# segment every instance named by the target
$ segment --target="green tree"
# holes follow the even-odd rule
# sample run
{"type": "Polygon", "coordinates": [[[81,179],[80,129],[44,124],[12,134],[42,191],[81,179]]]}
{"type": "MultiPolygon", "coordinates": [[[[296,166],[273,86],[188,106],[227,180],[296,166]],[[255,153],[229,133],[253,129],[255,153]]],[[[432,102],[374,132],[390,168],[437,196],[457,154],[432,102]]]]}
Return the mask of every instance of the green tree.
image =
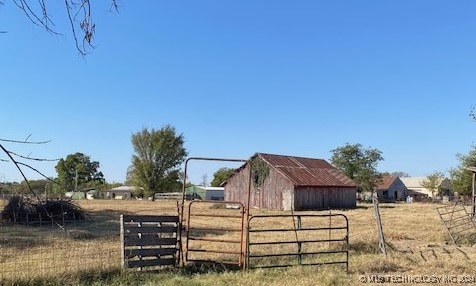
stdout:
{"type": "Polygon", "coordinates": [[[331,162],[335,167],[343,172],[358,185],[358,191],[366,191],[373,192],[380,176],[376,169],[379,162],[383,160],[382,152],[374,148],[369,148],[365,149],[361,144],[351,144],[348,143],[343,146],[330,151],[332,152],[331,162]]]}
{"type": "Polygon", "coordinates": [[[468,195],[472,193],[472,173],[465,168],[472,167],[476,167],[476,146],[473,145],[471,149],[468,154],[464,155],[465,154],[457,154],[458,162],[459,160],[459,165],[455,168],[450,169],[450,177],[452,190],[460,194],[464,195],[468,195]]]}
{"type": "Polygon", "coordinates": [[[181,187],[179,166],[185,160],[187,153],[184,147],[184,136],[181,134],[177,136],[175,128],[170,125],[166,125],[159,130],[145,128],[137,133],[133,134],[131,139],[134,151],[132,158],[132,163],[128,170],[128,183],[143,188],[135,195],[142,196],[148,196],[152,195],[156,192],[167,192],[175,190],[181,187]]]}
{"type": "MultiPolygon", "coordinates": [[[[49,192],[51,192],[51,187],[52,189],[53,182],[50,181],[45,179],[41,179],[43,180],[28,180],[28,182],[30,186],[32,191],[37,195],[49,192]]],[[[23,181],[18,185],[17,190],[17,192],[26,194],[31,192],[30,191],[26,183],[27,182],[23,181]]]]}
{"type": "Polygon", "coordinates": [[[223,167],[219,169],[213,174],[213,179],[210,184],[213,187],[219,187],[224,182],[234,173],[236,169],[232,168],[223,167]]]}
{"type": "Polygon", "coordinates": [[[68,191],[72,191],[88,187],[95,187],[105,183],[104,177],[102,172],[98,171],[100,165],[98,161],[91,161],[90,157],[82,153],[77,152],[77,153],[68,155],[65,159],[60,159],[55,167],[58,175],[56,180],[59,184],[54,186],[54,192],[57,194],[61,194],[68,191]]]}
{"type": "Polygon", "coordinates": [[[440,190],[439,188],[441,183],[444,178],[444,174],[436,171],[426,176],[428,177],[421,182],[422,187],[423,187],[431,191],[432,195],[434,198],[436,194],[440,194],[440,190]]]}

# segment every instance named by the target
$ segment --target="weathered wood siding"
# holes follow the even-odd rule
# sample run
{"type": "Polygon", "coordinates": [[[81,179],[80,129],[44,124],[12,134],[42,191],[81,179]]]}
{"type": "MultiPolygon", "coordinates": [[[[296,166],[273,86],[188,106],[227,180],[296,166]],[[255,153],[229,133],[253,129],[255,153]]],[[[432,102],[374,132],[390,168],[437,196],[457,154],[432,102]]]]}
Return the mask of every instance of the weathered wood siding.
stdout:
{"type": "Polygon", "coordinates": [[[254,203],[255,203],[254,207],[258,207],[262,209],[283,209],[283,192],[287,190],[294,190],[294,185],[289,180],[280,173],[274,169],[275,168],[270,167],[268,176],[264,182],[259,194],[260,196],[260,201],[256,201],[256,197],[254,203]]]}
{"type": "MultiPolygon", "coordinates": [[[[293,193],[294,198],[294,202],[293,206],[295,210],[319,210],[333,208],[341,209],[356,208],[356,187],[299,187],[295,188],[292,182],[272,167],[270,166],[268,176],[259,190],[254,187],[253,183],[251,184],[250,207],[262,209],[283,209],[283,193],[287,191],[293,193]]],[[[241,202],[246,206],[247,202],[248,186],[249,181],[250,163],[229,178],[225,187],[225,200],[241,202]]]]}
{"type": "Polygon", "coordinates": [[[380,201],[388,201],[405,200],[408,194],[408,192],[407,188],[403,182],[398,178],[390,185],[391,186],[387,189],[378,189],[377,191],[377,195],[380,201]],[[384,192],[387,191],[387,195],[385,197],[384,192]]]}
{"type": "Polygon", "coordinates": [[[224,191],[225,201],[242,202],[245,206],[247,203],[247,196],[249,180],[249,163],[243,168],[236,173],[228,179],[226,184],[224,187],[224,191]]]}
{"type": "Polygon", "coordinates": [[[356,207],[356,188],[336,187],[297,187],[294,193],[294,206],[296,210],[317,210],[341,208],[346,209],[356,207]]]}
{"type": "MultiPolygon", "coordinates": [[[[250,207],[265,209],[282,209],[282,192],[286,190],[293,190],[293,184],[274,169],[270,167],[268,175],[261,188],[257,191],[252,182],[251,186],[250,207]]],[[[239,201],[246,205],[247,203],[247,199],[250,165],[248,164],[230,178],[225,186],[225,201],[239,201]]]]}

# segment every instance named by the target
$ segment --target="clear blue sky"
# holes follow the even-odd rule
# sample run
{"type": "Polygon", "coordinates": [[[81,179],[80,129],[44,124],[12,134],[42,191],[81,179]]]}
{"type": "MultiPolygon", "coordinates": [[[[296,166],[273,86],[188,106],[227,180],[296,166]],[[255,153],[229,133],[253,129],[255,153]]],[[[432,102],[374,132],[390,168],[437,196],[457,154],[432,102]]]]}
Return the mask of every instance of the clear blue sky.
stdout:
{"type": "MultiPolygon", "coordinates": [[[[191,156],[248,158],[256,152],[272,153],[329,159],[331,150],[347,143],[357,143],[382,150],[385,161],[379,164],[380,171],[403,171],[415,176],[423,176],[435,171],[445,172],[457,165],[456,153],[468,153],[476,138],[476,123],[467,116],[476,101],[476,1],[317,1],[120,1],[120,14],[110,13],[108,1],[96,1],[93,11],[97,28],[94,51],[83,59],[75,50],[61,3],[53,1],[50,12],[62,36],[55,36],[30,23],[10,0],[0,7],[0,29],[9,32],[0,36],[0,60],[1,138],[24,140],[31,133],[31,140],[53,140],[49,144],[40,146],[3,144],[17,153],[46,158],[63,158],[72,153],[83,152],[99,163],[108,182],[123,182],[132,156],[131,134],[145,127],[158,129],[169,123],[186,138],[185,146],[191,156]]],[[[210,181],[213,173],[221,164],[197,164],[190,165],[190,180],[197,184],[204,173],[210,181]]],[[[16,181],[22,179],[11,163],[0,162],[0,180],[16,181]]],[[[48,176],[55,176],[54,163],[31,163],[48,176]]],[[[38,179],[37,175],[27,172],[30,178],[38,179]]]]}

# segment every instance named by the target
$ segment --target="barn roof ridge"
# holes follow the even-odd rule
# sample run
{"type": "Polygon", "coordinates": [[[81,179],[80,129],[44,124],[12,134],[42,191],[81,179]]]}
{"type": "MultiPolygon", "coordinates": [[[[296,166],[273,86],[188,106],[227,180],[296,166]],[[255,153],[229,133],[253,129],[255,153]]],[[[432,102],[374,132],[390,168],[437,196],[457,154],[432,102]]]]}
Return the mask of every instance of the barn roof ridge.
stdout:
{"type": "Polygon", "coordinates": [[[263,153],[256,153],[252,158],[258,156],[277,171],[287,178],[290,182],[296,186],[332,186],[355,187],[355,183],[348,177],[325,160],[323,159],[311,158],[292,156],[263,153]]]}

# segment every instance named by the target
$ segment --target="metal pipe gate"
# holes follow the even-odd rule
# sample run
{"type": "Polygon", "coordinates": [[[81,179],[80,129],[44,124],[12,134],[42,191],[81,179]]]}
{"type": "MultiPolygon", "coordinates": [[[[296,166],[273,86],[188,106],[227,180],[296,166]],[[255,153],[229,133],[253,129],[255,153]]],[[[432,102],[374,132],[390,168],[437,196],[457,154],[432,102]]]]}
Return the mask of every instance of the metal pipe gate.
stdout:
{"type": "Polygon", "coordinates": [[[349,230],[347,217],[342,214],[278,214],[276,215],[257,215],[249,217],[247,231],[246,268],[263,268],[286,267],[301,265],[305,266],[339,264],[343,264],[348,272],[349,256],[348,246],[349,230]],[[292,227],[288,226],[292,221],[292,227]]]}
{"type": "Polygon", "coordinates": [[[242,267],[244,262],[244,218],[245,214],[244,205],[239,202],[215,201],[192,201],[188,207],[188,215],[186,231],[186,246],[185,261],[199,263],[217,263],[242,267]],[[213,211],[210,211],[210,206],[214,206],[213,211]],[[234,206],[234,208],[225,208],[228,206],[234,206]]]}

